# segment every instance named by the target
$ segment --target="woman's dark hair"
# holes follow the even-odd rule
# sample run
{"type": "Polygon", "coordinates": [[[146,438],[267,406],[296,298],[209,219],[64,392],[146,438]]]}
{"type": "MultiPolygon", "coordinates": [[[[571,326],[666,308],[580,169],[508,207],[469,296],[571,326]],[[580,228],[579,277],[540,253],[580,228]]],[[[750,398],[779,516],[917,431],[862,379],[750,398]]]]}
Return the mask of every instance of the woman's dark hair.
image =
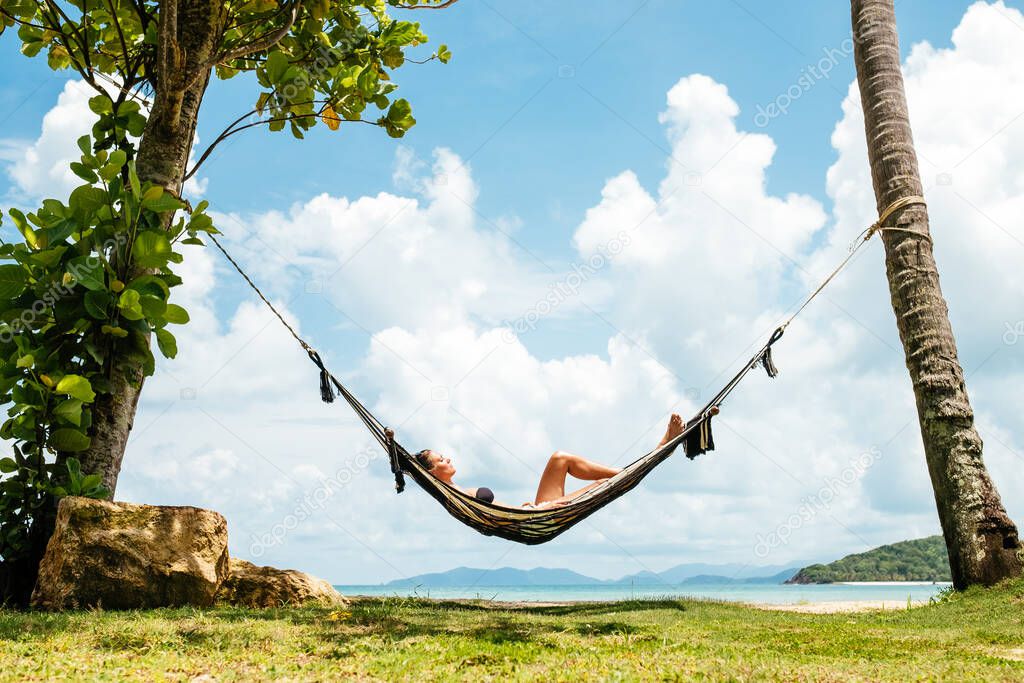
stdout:
{"type": "Polygon", "coordinates": [[[428,449],[424,449],[414,455],[417,462],[427,470],[433,469],[433,464],[430,457],[431,451],[428,449]]]}

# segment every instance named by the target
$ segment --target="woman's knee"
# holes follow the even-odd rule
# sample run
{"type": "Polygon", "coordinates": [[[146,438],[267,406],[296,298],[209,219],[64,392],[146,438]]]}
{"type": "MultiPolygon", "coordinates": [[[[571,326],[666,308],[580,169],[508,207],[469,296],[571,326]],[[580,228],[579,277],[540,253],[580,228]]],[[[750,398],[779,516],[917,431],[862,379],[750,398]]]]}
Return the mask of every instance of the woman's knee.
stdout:
{"type": "Polygon", "coordinates": [[[554,452],[549,458],[549,462],[559,464],[569,464],[575,456],[567,452],[559,450],[554,452]]]}

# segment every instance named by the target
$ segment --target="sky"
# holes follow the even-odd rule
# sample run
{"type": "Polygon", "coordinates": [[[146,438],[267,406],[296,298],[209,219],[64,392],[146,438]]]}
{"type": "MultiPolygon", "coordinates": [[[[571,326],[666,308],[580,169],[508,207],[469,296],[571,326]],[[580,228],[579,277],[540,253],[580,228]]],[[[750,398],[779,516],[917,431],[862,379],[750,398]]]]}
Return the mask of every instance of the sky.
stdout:
{"type": "MultiPolygon", "coordinates": [[[[564,449],[605,463],[622,465],[656,445],[670,412],[689,413],[703,404],[833,266],[875,215],[845,4],[786,1],[550,3],[476,0],[442,11],[413,13],[435,46],[448,44],[453,61],[402,67],[396,78],[419,123],[399,142],[370,127],[317,128],[303,141],[253,128],[219,147],[185,190],[208,200],[226,245],[333,370],[413,450],[430,447],[454,458],[457,484],[492,487],[500,503],[530,500],[549,453],[564,449]]],[[[385,456],[343,403],[321,404],[316,371],[298,346],[214,249],[193,248],[179,270],[185,281],[171,298],[189,309],[193,321],[179,332],[179,355],[147,382],[117,489],[117,500],[218,509],[228,520],[231,554],[263,564],[302,569],[341,584],[373,583],[461,566],[565,567],[605,579],[690,562],[801,565],[939,531],[909,383],[888,297],[881,244],[867,246],[776,346],[777,379],[752,373],[715,420],[716,451],[693,461],[671,458],[633,492],[548,544],[529,548],[478,535],[454,521],[414,484],[396,496],[385,456]]],[[[1015,400],[1024,372],[1024,268],[1024,3],[900,0],[897,9],[908,98],[940,273],[989,469],[1012,517],[1024,521],[1024,422],[1015,400]]],[[[88,90],[74,78],[19,55],[13,34],[0,37],[0,206],[29,208],[46,196],[65,196],[76,184],[66,167],[89,123],[88,90]]],[[[256,83],[240,78],[212,83],[201,112],[197,152],[256,100],[256,83]]]]}

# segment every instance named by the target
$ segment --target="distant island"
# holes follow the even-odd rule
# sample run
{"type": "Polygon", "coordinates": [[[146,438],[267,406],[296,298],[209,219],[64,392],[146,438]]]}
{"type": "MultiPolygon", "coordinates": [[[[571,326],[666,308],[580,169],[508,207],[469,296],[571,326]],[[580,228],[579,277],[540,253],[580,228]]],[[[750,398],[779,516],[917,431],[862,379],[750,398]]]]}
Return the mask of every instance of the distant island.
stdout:
{"type": "Polygon", "coordinates": [[[459,567],[447,571],[423,574],[390,581],[383,585],[390,588],[426,588],[556,586],[599,586],[668,587],[733,584],[820,584],[841,582],[892,581],[917,581],[942,582],[950,580],[947,552],[942,536],[931,537],[885,545],[866,552],[847,556],[827,564],[812,564],[804,567],[783,565],[763,566],[735,563],[712,564],[704,563],[681,564],[660,572],[643,571],[614,579],[599,579],[566,569],[541,567],[532,569],[505,567],[491,569],[459,567]]]}
{"type": "Polygon", "coordinates": [[[819,584],[840,582],[893,581],[921,581],[942,582],[951,580],[947,551],[943,537],[938,535],[921,539],[905,541],[879,547],[863,553],[849,555],[829,564],[814,564],[803,568],[786,583],[794,584],[819,584]]]}
{"type": "Polygon", "coordinates": [[[386,587],[452,587],[475,586],[481,587],[538,586],[615,586],[668,586],[700,584],[746,583],[780,584],[795,574],[798,566],[754,566],[743,564],[721,564],[691,563],[678,565],[661,572],[641,572],[616,579],[598,579],[565,569],[549,568],[522,569],[507,567],[488,569],[461,567],[443,572],[423,574],[387,582],[386,587]]]}

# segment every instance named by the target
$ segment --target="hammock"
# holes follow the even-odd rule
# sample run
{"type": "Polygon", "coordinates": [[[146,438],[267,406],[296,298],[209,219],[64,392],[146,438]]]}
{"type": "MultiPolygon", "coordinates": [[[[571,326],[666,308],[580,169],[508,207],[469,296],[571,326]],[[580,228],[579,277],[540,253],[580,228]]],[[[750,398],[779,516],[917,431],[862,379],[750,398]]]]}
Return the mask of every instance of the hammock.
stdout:
{"type": "Polygon", "coordinates": [[[771,346],[782,337],[783,329],[779,328],[747,364],[685,427],[679,435],[624,467],[618,474],[563,505],[539,509],[512,507],[486,502],[438,479],[429,473],[410,452],[395,440],[393,431],[387,428],[339,381],[326,368],[316,351],[307,349],[310,359],[320,368],[321,384],[321,398],[326,402],[333,402],[335,391],[345,399],[371,433],[388,453],[397,492],[401,493],[405,487],[405,474],[409,475],[454,518],[483,534],[529,545],[541,544],[554,538],[637,486],[654,468],[670,456],[681,443],[687,456],[692,459],[714,448],[711,426],[712,412],[753,368],[762,365],[770,377],[776,377],[777,371],[771,357],[771,346]]]}
{"type": "Polygon", "coordinates": [[[710,424],[713,412],[751,370],[761,365],[771,378],[778,374],[770,349],[782,336],[786,328],[850,261],[857,252],[878,231],[903,231],[926,240],[930,239],[927,234],[898,227],[884,227],[883,223],[899,210],[913,204],[924,205],[924,198],[917,196],[908,196],[896,201],[881,212],[879,219],[852,243],[848,255],[786,321],[775,330],[765,344],[750,358],[745,366],[686,424],[683,432],[662,446],[638,458],[613,477],[561,506],[538,509],[519,508],[484,502],[434,477],[395,439],[393,431],[387,428],[326,368],[319,355],[290,325],[213,235],[209,235],[217,247],[303,348],[320,371],[320,388],[322,401],[334,402],[336,392],[344,398],[374,437],[388,453],[397,493],[405,489],[405,474],[409,475],[455,519],[483,534],[529,545],[541,544],[554,538],[634,488],[656,467],[670,456],[682,444],[687,457],[691,459],[715,448],[710,424]]]}

